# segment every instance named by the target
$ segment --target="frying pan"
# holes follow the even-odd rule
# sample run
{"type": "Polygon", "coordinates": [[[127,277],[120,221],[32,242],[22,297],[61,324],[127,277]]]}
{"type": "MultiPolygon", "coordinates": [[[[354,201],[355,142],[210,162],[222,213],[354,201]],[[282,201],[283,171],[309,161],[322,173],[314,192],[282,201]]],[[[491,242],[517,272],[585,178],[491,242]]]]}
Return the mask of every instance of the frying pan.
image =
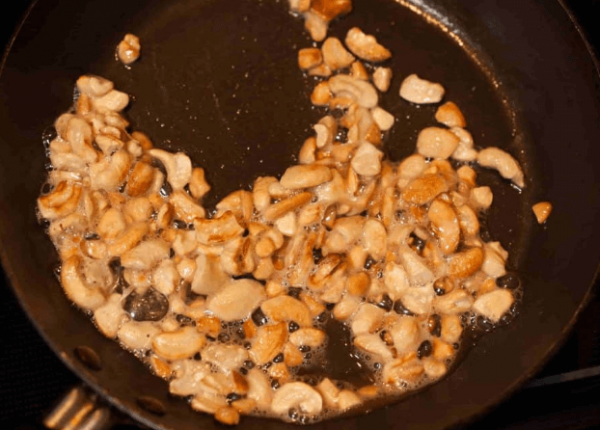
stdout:
{"type": "MultiPolygon", "coordinates": [[[[79,75],[90,72],[112,79],[118,88],[135,96],[127,113],[133,128],[147,132],[158,146],[188,152],[195,163],[206,168],[213,191],[207,203],[209,207],[233,189],[247,187],[258,174],[279,174],[290,164],[312,125],[324,112],[310,108],[308,96],[314,83],[296,68],[296,51],[311,44],[298,20],[289,15],[284,1],[266,0],[81,1],[69,0],[39,0],[30,10],[4,61],[0,89],[4,101],[0,107],[0,241],[3,266],[19,299],[35,326],[60,358],[102,397],[143,424],[156,429],[218,428],[211,417],[193,412],[185,402],[169,395],[165,382],[150,374],[141,362],[96,331],[86,315],[68,303],[53,273],[58,257],[35,216],[35,200],[46,175],[42,136],[58,114],[71,107],[74,82],[79,75]],[[141,37],[144,55],[129,71],[114,60],[114,48],[126,31],[141,37]],[[140,397],[151,395],[166,412],[158,415],[141,406],[140,397]]],[[[508,267],[520,273],[525,292],[516,321],[480,339],[447,378],[389,407],[317,424],[317,428],[346,430],[377,426],[393,428],[438,429],[463,424],[489,410],[535,373],[565,335],[588,298],[597,269],[600,243],[598,173],[600,158],[600,84],[595,63],[559,2],[472,0],[407,0],[401,4],[390,0],[356,0],[353,14],[331,25],[331,33],[340,37],[354,24],[373,34],[394,53],[392,90],[382,98],[381,105],[399,118],[396,126],[386,139],[387,156],[397,160],[413,152],[417,131],[432,123],[434,107],[415,108],[400,100],[397,91],[402,78],[411,72],[445,84],[448,98],[462,107],[477,146],[501,146],[519,158],[527,174],[527,186],[522,194],[490,172],[480,171],[480,179],[493,187],[495,202],[488,221],[489,233],[511,251],[508,267]],[[546,226],[538,226],[532,218],[531,203],[550,199],[555,209],[546,226]]],[[[243,429],[283,429],[291,425],[271,420],[244,417],[243,429]]]]}

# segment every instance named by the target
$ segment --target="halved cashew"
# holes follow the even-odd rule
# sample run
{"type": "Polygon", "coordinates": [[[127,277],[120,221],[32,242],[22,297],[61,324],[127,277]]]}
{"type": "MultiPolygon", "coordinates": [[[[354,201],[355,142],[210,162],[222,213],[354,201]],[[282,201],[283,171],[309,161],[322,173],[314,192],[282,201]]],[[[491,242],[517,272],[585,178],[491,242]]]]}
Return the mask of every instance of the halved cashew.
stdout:
{"type": "Polygon", "coordinates": [[[377,329],[381,322],[385,313],[384,310],[370,303],[362,303],[353,318],[351,326],[353,334],[357,335],[365,333],[372,333],[377,329]]]}
{"type": "Polygon", "coordinates": [[[162,240],[158,239],[142,241],[141,243],[134,248],[124,253],[121,257],[121,263],[123,267],[139,270],[148,270],[152,268],[161,261],[169,258],[170,249],[170,245],[162,240]]]}
{"type": "Polygon", "coordinates": [[[426,261],[407,246],[403,246],[398,250],[398,254],[406,271],[409,281],[413,285],[423,285],[432,282],[434,279],[434,275],[430,268],[427,266],[426,261]]]}
{"type": "Polygon", "coordinates": [[[317,84],[314,89],[311,95],[311,104],[318,106],[324,106],[328,105],[328,104],[331,99],[331,93],[328,81],[324,81],[317,84]]]}
{"type": "Polygon", "coordinates": [[[149,199],[145,197],[138,197],[127,200],[123,209],[125,215],[128,222],[131,223],[149,221],[150,218],[153,212],[153,208],[151,203],[149,199]]]}
{"type": "Polygon", "coordinates": [[[226,212],[218,218],[214,219],[195,219],[194,224],[197,238],[200,243],[207,245],[219,244],[230,240],[242,234],[244,230],[238,223],[234,215],[230,212],[226,212]]]}
{"type": "Polygon", "coordinates": [[[420,78],[415,73],[405,78],[400,87],[400,96],[410,102],[418,104],[424,104],[437,103],[441,101],[444,95],[445,90],[440,84],[431,82],[420,78]]]}
{"type": "Polygon", "coordinates": [[[108,253],[110,257],[119,256],[133,248],[136,244],[140,242],[148,230],[148,225],[145,223],[137,223],[130,226],[128,230],[108,246],[108,253]]]}
{"type": "Polygon", "coordinates": [[[260,177],[255,180],[253,190],[253,202],[255,207],[258,211],[262,213],[271,203],[272,198],[269,192],[270,185],[277,182],[277,179],[273,177],[260,177]]]}
{"type": "Polygon", "coordinates": [[[353,78],[351,76],[339,74],[329,79],[330,90],[334,95],[348,97],[355,101],[358,105],[369,109],[377,106],[378,102],[378,95],[376,89],[368,82],[353,78]]]}
{"type": "Polygon", "coordinates": [[[66,132],[64,137],[71,145],[72,151],[87,163],[91,163],[97,161],[98,155],[91,145],[92,141],[92,129],[86,121],[78,117],[74,117],[69,120],[66,127],[66,132]]]}
{"type": "Polygon", "coordinates": [[[126,178],[131,165],[131,156],[126,150],[121,150],[97,163],[92,164],[89,169],[90,175],[91,188],[95,190],[113,190],[122,185],[126,178]]]}
{"type": "Polygon", "coordinates": [[[143,322],[129,321],[122,324],[117,333],[118,338],[123,345],[132,350],[143,350],[150,349],[154,337],[160,333],[160,329],[151,322],[143,322]]]}
{"type": "Polygon", "coordinates": [[[304,193],[297,194],[284,200],[282,200],[270,206],[265,210],[264,217],[267,222],[271,222],[283,216],[289,212],[294,210],[304,205],[309,202],[312,198],[312,194],[309,192],[302,192],[304,193]]]}
{"type": "Polygon", "coordinates": [[[439,313],[448,314],[458,314],[470,310],[473,303],[473,297],[468,292],[463,289],[456,289],[451,292],[442,296],[436,297],[434,301],[434,307],[439,313]]]}
{"type": "Polygon", "coordinates": [[[327,407],[337,409],[338,405],[338,397],[340,393],[340,389],[328,378],[324,378],[316,387],[322,397],[324,402],[327,407]]]}
{"type": "Polygon", "coordinates": [[[291,212],[278,219],[275,223],[275,227],[284,235],[290,237],[294,236],[297,230],[297,218],[295,213],[291,212]]]}
{"type": "Polygon", "coordinates": [[[172,206],[175,213],[175,217],[187,223],[191,223],[198,219],[203,219],[205,216],[205,210],[184,191],[179,190],[172,193],[169,197],[169,202],[172,206]]]}
{"type": "Polygon", "coordinates": [[[499,242],[489,242],[484,245],[484,255],[483,262],[481,266],[482,271],[492,278],[497,278],[506,274],[505,266],[506,260],[508,257],[508,252],[504,250],[499,242]]]}
{"type": "Polygon", "coordinates": [[[311,2],[311,0],[288,0],[290,8],[293,12],[301,13],[309,10],[311,2]]]}
{"type": "Polygon", "coordinates": [[[464,117],[461,111],[457,105],[450,100],[439,107],[436,112],[435,117],[436,120],[450,128],[455,127],[459,127],[463,128],[466,127],[466,122],[464,117]]]}
{"type": "Polygon", "coordinates": [[[277,414],[287,414],[290,409],[297,408],[301,413],[315,415],[321,412],[323,405],[323,401],[320,394],[313,387],[301,382],[291,382],[285,384],[275,392],[270,409],[277,414]]]}
{"type": "Polygon", "coordinates": [[[349,13],[352,9],[352,0],[312,0],[310,3],[311,11],[317,14],[324,20],[328,22],[341,15],[349,13]]]}
{"type": "Polygon", "coordinates": [[[418,178],[409,183],[402,191],[401,196],[406,202],[418,205],[423,205],[431,201],[440,194],[449,191],[449,185],[442,176],[435,174],[429,174],[418,178]]]}
{"type": "Polygon", "coordinates": [[[295,322],[302,327],[310,327],[312,324],[312,316],[307,306],[300,301],[292,297],[285,295],[272,298],[266,301],[261,304],[261,308],[264,314],[273,321],[278,322],[282,321],[295,322]]]}
{"type": "Polygon", "coordinates": [[[102,305],[106,299],[101,289],[87,285],[80,273],[79,267],[82,262],[79,256],[72,256],[63,262],[61,270],[61,282],[67,296],[75,303],[79,306],[85,309],[92,310],[96,309],[102,305]]]}
{"type": "Polygon", "coordinates": [[[94,321],[102,333],[109,338],[113,338],[116,336],[122,322],[127,321],[128,317],[121,304],[122,295],[118,294],[112,294],[103,306],[101,306],[94,311],[94,321]]]}
{"type": "Polygon", "coordinates": [[[394,346],[399,354],[407,353],[416,350],[421,339],[419,326],[416,318],[409,316],[403,316],[398,319],[397,322],[390,327],[389,331],[392,337],[394,346]]]}
{"type": "Polygon", "coordinates": [[[130,196],[135,197],[145,194],[153,183],[155,175],[155,169],[150,165],[142,161],[138,161],[132,170],[129,176],[128,182],[126,187],[126,191],[130,196]]]}
{"type": "Polygon", "coordinates": [[[341,321],[345,321],[355,313],[361,303],[359,298],[351,295],[346,295],[335,306],[333,310],[333,314],[336,319],[341,321]]]}
{"type": "Polygon", "coordinates": [[[287,335],[286,323],[282,322],[272,325],[265,325],[258,328],[256,336],[252,340],[252,346],[249,352],[254,362],[259,365],[262,365],[272,360],[281,352],[284,346],[287,335]]]}
{"type": "Polygon", "coordinates": [[[111,112],[119,112],[123,110],[129,103],[129,96],[122,92],[113,89],[104,95],[100,97],[92,98],[92,104],[95,110],[102,113],[111,112]]]}
{"type": "Polygon", "coordinates": [[[373,74],[373,82],[377,89],[382,92],[387,92],[390,86],[392,75],[392,69],[383,67],[378,67],[373,74]]]}
{"type": "Polygon", "coordinates": [[[407,273],[403,266],[395,263],[392,261],[388,261],[385,266],[384,271],[384,283],[387,288],[389,294],[392,299],[397,299],[409,288],[409,282],[407,273]]]}
{"type": "Polygon", "coordinates": [[[189,188],[192,195],[195,199],[201,199],[204,195],[210,191],[211,187],[206,181],[205,176],[204,169],[197,167],[192,170],[192,172],[189,184],[189,188]]]}
{"type": "Polygon", "coordinates": [[[418,360],[415,353],[411,352],[400,357],[386,364],[383,370],[383,381],[386,383],[401,386],[403,382],[413,382],[424,373],[423,365],[420,360],[418,360]]]}
{"type": "Polygon", "coordinates": [[[431,203],[428,213],[429,218],[433,232],[437,236],[441,251],[448,255],[455,251],[460,241],[461,233],[459,222],[456,212],[450,204],[438,198],[431,203]]]}
{"type": "Polygon", "coordinates": [[[523,188],[525,185],[523,172],[517,161],[508,153],[496,147],[492,147],[481,150],[478,155],[477,160],[481,166],[495,169],[505,178],[513,181],[518,187],[523,188]]]}
{"type": "Polygon", "coordinates": [[[305,28],[309,33],[312,39],[317,42],[320,42],[324,40],[327,34],[328,26],[328,22],[318,15],[311,10],[304,13],[305,23],[305,28]]]}
{"type": "Polygon", "coordinates": [[[315,348],[321,346],[325,340],[326,336],[323,331],[315,328],[302,328],[294,332],[289,335],[289,340],[291,344],[298,346],[307,346],[315,348]]]}
{"type": "Polygon", "coordinates": [[[383,153],[370,143],[364,142],[359,146],[352,159],[351,164],[352,167],[357,174],[365,176],[373,176],[379,174],[381,170],[381,160],[383,157],[383,153]]]}
{"type": "Polygon", "coordinates": [[[132,34],[128,33],[124,37],[122,41],[118,44],[117,49],[117,54],[121,62],[126,65],[129,65],[136,61],[139,58],[141,47],[140,41],[138,37],[132,34]]]}
{"type": "Polygon", "coordinates": [[[422,130],[419,134],[417,140],[417,151],[425,157],[446,159],[450,157],[457,147],[460,141],[458,137],[450,131],[436,127],[429,127],[422,130]]]}
{"type": "Polygon", "coordinates": [[[330,169],[325,166],[312,164],[314,165],[298,165],[288,168],[285,172],[280,181],[281,185],[289,189],[298,189],[314,187],[331,180],[332,176],[330,169]]]}
{"type": "Polygon", "coordinates": [[[478,313],[486,317],[492,321],[497,322],[510,308],[514,302],[514,298],[511,292],[506,289],[497,289],[478,297],[473,304],[473,310],[478,313]]]}
{"type": "Polygon", "coordinates": [[[160,356],[169,360],[178,360],[190,357],[200,350],[206,343],[206,337],[197,331],[195,327],[185,327],[177,331],[159,334],[152,341],[152,346],[155,352],[160,356]]]}
{"type": "Polygon", "coordinates": [[[221,395],[214,392],[208,392],[204,390],[205,385],[201,380],[198,384],[199,388],[194,391],[195,394],[190,403],[190,405],[194,410],[210,414],[214,414],[223,408],[227,407],[226,399],[221,395]]]}
{"type": "Polygon", "coordinates": [[[418,315],[427,315],[431,310],[432,303],[434,298],[434,292],[431,284],[426,286],[410,287],[402,294],[401,298],[403,306],[411,312],[418,315]]]}
{"type": "Polygon", "coordinates": [[[240,279],[238,280],[233,280],[224,286],[220,291],[209,297],[206,303],[207,308],[223,321],[233,321],[246,318],[266,297],[263,286],[258,282],[248,279],[240,279]]]}
{"type": "Polygon", "coordinates": [[[231,426],[239,424],[240,416],[237,410],[233,407],[225,406],[227,407],[222,407],[216,410],[214,414],[215,419],[219,422],[223,424],[231,426]]]}
{"type": "Polygon", "coordinates": [[[476,150],[473,147],[474,142],[471,134],[466,130],[462,128],[458,127],[453,127],[449,130],[459,138],[459,143],[451,157],[459,161],[472,161],[476,159],[478,154],[476,150]]]}
{"type": "Polygon", "coordinates": [[[248,353],[246,349],[239,345],[226,345],[219,343],[211,343],[202,350],[202,357],[203,361],[209,362],[215,367],[226,373],[236,370],[242,366],[244,361],[248,359],[248,353]]]}
{"type": "Polygon", "coordinates": [[[479,209],[488,209],[491,205],[493,201],[493,194],[490,187],[486,186],[481,187],[473,188],[470,193],[470,199],[473,205],[474,206],[479,209]]]}
{"type": "Polygon", "coordinates": [[[323,60],[332,71],[348,67],[355,61],[355,57],[346,50],[340,40],[334,37],[329,37],[324,41],[322,46],[323,60]]]}
{"type": "Polygon", "coordinates": [[[441,339],[446,342],[451,344],[459,341],[463,330],[460,318],[458,315],[443,315],[441,321],[442,328],[441,331],[441,339]]]}
{"type": "Polygon", "coordinates": [[[320,49],[316,48],[306,48],[298,50],[298,64],[301,69],[306,70],[310,69],[319,65],[323,62],[323,57],[320,49]]]}
{"type": "Polygon", "coordinates": [[[392,352],[388,348],[385,343],[378,334],[361,334],[356,336],[354,340],[354,345],[363,350],[369,353],[376,355],[385,361],[391,360],[393,357],[392,352]]]}
{"type": "Polygon", "coordinates": [[[371,112],[373,119],[382,132],[391,129],[395,121],[394,116],[380,107],[377,107],[371,110],[371,112]]]}
{"type": "Polygon", "coordinates": [[[248,371],[247,380],[249,385],[248,398],[254,400],[259,408],[266,408],[270,406],[272,401],[273,393],[270,383],[263,371],[255,368],[248,371]]]}
{"type": "Polygon", "coordinates": [[[96,76],[90,75],[84,75],[79,78],[76,83],[78,90],[82,93],[94,98],[104,96],[114,88],[114,84],[110,81],[104,78],[96,76]]]}
{"type": "Polygon", "coordinates": [[[381,222],[375,219],[371,218],[365,222],[362,237],[362,242],[365,250],[373,259],[378,260],[382,259],[385,255],[386,249],[387,233],[385,228],[381,222]]]}
{"type": "Polygon", "coordinates": [[[82,193],[82,185],[70,183],[63,181],[58,184],[49,194],[42,196],[38,199],[38,208],[42,217],[46,219],[51,220],[64,217],[74,212],[80,201],[82,193]]]}
{"type": "Polygon", "coordinates": [[[349,30],[346,36],[345,43],[352,52],[359,57],[365,60],[373,62],[380,62],[389,59],[391,56],[391,52],[383,46],[379,44],[374,36],[365,34],[358,27],[354,27],[349,30]]]}
{"type": "Polygon", "coordinates": [[[335,221],[334,226],[329,235],[327,236],[323,251],[328,253],[339,253],[343,252],[361,236],[363,227],[365,222],[365,217],[354,216],[352,217],[348,217],[340,218],[335,221]]]}
{"type": "Polygon", "coordinates": [[[174,190],[180,190],[191,181],[192,174],[192,166],[191,161],[187,155],[181,152],[173,154],[163,150],[157,149],[151,149],[148,151],[149,155],[161,161],[164,165],[167,172],[167,179],[174,190]]]}
{"type": "Polygon", "coordinates": [[[192,283],[192,289],[195,293],[208,295],[218,292],[230,279],[229,275],[224,271],[220,263],[218,256],[212,256],[204,253],[200,253],[196,260],[196,269],[192,283]]]}
{"type": "MultiPolygon", "coordinates": [[[[121,149],[125,146],[123,142],[117,137],[112,136],[108,135],[97,135],[95,138],[95,142],[105,155],[110,155],[115,152],[121,149]]],[[[131,152],[128,148],[128,152],[132,153],[131,152]]]]}
{"type": "Polygon", "coordinates": [[[161,262],[152,274],[152,282],[155,289],[165,295],[168,295],[174,292],[179,283],[180,277],[175,265],[174,261],[169,259],[161,262]]]}
{"type": "Polygon", "coordinates": [[[316,133],[316,148],[322,148],[329,147],[333,142],[335,136],[337,132],[337,123],[335,119],[331,115],[327,115],[319,120],[319,121],[313,128],[316,133]]]}
{"type": "Polygon", "coordinates": [[[455,254],[450,258],[448,270],[448,275],[451,277],[462,278],[466,278],[477,272],[483,263],[484,254],[480,247],[474,247],[467,250],[455,254]]]}
{"type": "Polygon", "coordinates": [[[363,80],[367,81],[369,79],[369,75],[365,67],[362,62],[357,60],[358,61],[354,61],[351,65],[350,75],[354,78],[363,80]]]}

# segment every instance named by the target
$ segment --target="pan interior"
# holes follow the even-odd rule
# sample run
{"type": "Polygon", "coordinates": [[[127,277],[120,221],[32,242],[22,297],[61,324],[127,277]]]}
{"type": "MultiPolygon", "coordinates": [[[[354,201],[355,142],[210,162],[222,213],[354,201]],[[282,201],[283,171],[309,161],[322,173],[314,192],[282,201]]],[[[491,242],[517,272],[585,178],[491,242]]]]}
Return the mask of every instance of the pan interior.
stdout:
{"type": "MultiPolygon", "coordinates": [[[[164,382],[149,374],[140,362],[95,331],[87,317],[69,305],[52,274],[55,252],[41,227],[37,226],[33,204],[45,177],[41,134],[57,115],[71,107],[73,85],[79,74],[92,73],[112,79],[117,87],[135,97],[127,113],[134,129],[146,132],[158,147],[186,151],[197,165],[204,167],[213,190],[206,203],[210,206],[235,189],[249,187],[255,177],[266,174],[280,175],[291,163],[315,122],[326,112],[311,108],[309,97],[316,80],[303,76],[296,64],[297,49],[311,45],[300,20],[288,14],[286,1],[238,0],[234,3],[217,0],[193,0],[133,2],[116,1],[88,2],[49,0],[38,3],[19,35],[0,82],[9,102],[0,108],[4,134],[0,153],[5,177],[2,182],[2,203],[10,202],[18,216],[7,218],[1,226],[4,262],[19,295],[33,319],[65,361],[110,398],[112,402],[154,428],[216,428],[211,418],[193,413],[183,401],[169,397],[164,382]],[[127,31],[142,38],[142,59],[128,70],[114,59],[114,48],[127,31]],[[91,373],[72,360],[72,350],[79,345],[92,345],[105,362],[101,372],[91,373]],[[166,405],[168,413],[159,419],[139,409],[135,401],[138,393],[151,393],[166,405]],[[22,175],[22,165],[28,165],[31,175],[22,175]]],[[[539,188],[538,160],[542,160],[552,174],[543,178],[542,185],[548,185],[559,170],[554,164],[561,151],[549,146],[547,156],[532,148],[538,143],[529,138],[531,128],[539,125],[529,95],[540,90],[527,78],[529,111],[519,105],[511,84],[504,84],[508,71],[494,75],[496,69],[474,42],[450,36],[440,24],[455,29],[468,28],[473,40],[490,40],[479,27],[469,25],[477,21],[477,2],[467,1],[450,11],[451,1],[435,2],[436,10],[421,2],[399,4],[391,0],[355,0],[353,14],[331,24],[330,33],[340,38],[354,25],[373,35],[394,53],[390,66],[394,72],[391,90],[382,97],[381,105],[399,120],[384,142],[388,157],[397,161],[413,152],[418,131],[434,123],[435,107],[408,105],[397,96],[401,80],[410,73],[444,84],[448,97],[462,108],[477,146],[497,146],[511,152],[526,168],[528,187],[522,194],[490,172],[480,172],[481,179],[493,187],[495,202],[489,215],[491,235],[511,251],[511,268],[543,270],[543,264],[560,257],[560,267],[571,267],[562,250],[553,253],[559,239],[532,239],[530,205],[539,188]],[[537,123],[522,128],[524,112],[530,113],[537,123]],[[532,243],[542,251],[537,263],[528,251],[532,243]],[[417,9],[428,11],[433,20],[407,6],[416,5],[417,9]]],[[[440,428],[471,415],[490,403],[520,375],[519,359],[505,359],[508,370],[503,374],[503,360],[486,357],[487,351],[506,349],[509,341],[522,346],[528,336],[515,340],[514,333],[528,323],[540,346],[521,358],[526,371],[545,354],[572,317],[586,290],[590,271],[584,261],[572,282],[583,286],[568,291],[558,286],[563,279],[540,276],[565,304],[562,311],[543,313],[542,286],[531,293],[531,321],[517,320],[516,325],[491,336],[466,364],[439,384],[393,409],[380,410],[354,423],[359,429],[369,418],[384,425],[392,417],[417,423],[423,428],[440,428]],[[404,415],[410,410],[424,412],[432,400],[441,407],[463,389],[466,401],[450,413],[429,410],[427,422],[404,415]],[[498,377],[486,374],[488,364],[497,365],[498,377]],[[471,383],[482,380],[484,374],[491,388],[471,383]]],[[[595,177],[584,158],[598,159],[597,150],[587,149],[570,160],[582,166],[570,183],[593,184],[595,177]]],[[[589,222],[597,208],[596,196],[589,193],[587,211],[579,217],[590,241],[579,243],[588,252],[597,232],[589,222]]],[[[281,423],[250,418],[243,422],[249,428],[281,428],[281,423]]],[[[578,204],[577,196],[555,191],[557,201],[565,207],[578,204]]],[[[574,238],[575,222],[562,216],[560,220],[574,238]]],[[[322,424],[332,428],[348,426],[346,419],[322,424]]],[[[598,118],[597,110],[588,109],[587,124],[598,118]]],[[[538,274],[533,270],[527,280],[536,281],[538,274]]],[[[569,185],[568,174],[559,178],[569,185]]],[[[576,93],[585,99],[585,88],[576,93]]],[[[576,246],[566,240],[569,250],[576,246]]]]}

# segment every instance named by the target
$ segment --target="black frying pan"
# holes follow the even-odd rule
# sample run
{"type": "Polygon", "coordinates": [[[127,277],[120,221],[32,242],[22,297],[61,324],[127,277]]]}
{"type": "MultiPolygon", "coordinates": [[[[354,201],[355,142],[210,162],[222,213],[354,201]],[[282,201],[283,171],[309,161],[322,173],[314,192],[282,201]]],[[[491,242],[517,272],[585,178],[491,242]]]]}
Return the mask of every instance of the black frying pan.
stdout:
{"type": "MultiPolygon", "coordinates": [[[[0,108],[0,239],[3,265],[23,306],[43,336],[64,362],[113,405],[152,428],[217,428],[211,417],[193,412],[184,401],[168,396],[166,384],[113,342],[102,337],[85,316],[68,302],[52,273],[57,261],[56,254],[34,214],[35,200],[45,176],[41,136],[57,115],[70,107],[74,80],[83,73],[95,73],[113,80],[119,88],[136,96],[128,114],[134,128],[147,132],[159,146],[187,151],[198,164],[205,167],[214,190],[209,205],[260,174],[277,174],[294,161],[293,156],[321,112],[309,108],[308,96],[313,83],[296,69],[296,50],[310,43],[299,22],[288,15],[284,0],[244,0],[104,1],[39,0],[29,13],[8,55],[0,81],[3,102],[0,108]],[[114,47],[126,31],[142,37],[143,59],[127,71],[113,59],[114,47]],[[161,417],[138,406],[139,396],[151,394],[167,411],[161,417]],[[82,345],[91,349],[99,358],[98,366],[85,365],[73,352],[82,345]]],[[[488,410],[533,374],[564,336],[587,299],[596,271],[600,244],[598,175],[596,167],[600,162],[600,83],[595,66],[575,28],[558,2],[473,0],[413,0],[402,6],[391,0],[355,0],[355,13],[332,25],[332,33],[341,36],[353,24],[373,33],[395,53],[391,63],[396,77],[381,105],[403,120],[388,137],[386,145],[389,157],[396,160],[412,152],[417,131],[432,122],[434,107],[410,107],[396,96],[401,77],[414,72],[445,84],[449,97],[462,107],[478,146],[500,146],[515,154],[526,169],[528,184],[522,196],[488,172],[480,176],[493,186],[496,201],[489,218],[489,232],[511,251],[510,266],[521,274],[526,289],[519,316],[513,324],[481,339],[453,373],[439,383],[388,408],[319,424],[320,428],[341,429],[372,427],[435,429],[463,423],[488,410]],[[529,206],[540,199],[549,199],[556,207],[546,228],[535,225],[529,206]]],[[[243,418],[243,428],[279,429],[290,425],[256,418],[243,418]]]]}

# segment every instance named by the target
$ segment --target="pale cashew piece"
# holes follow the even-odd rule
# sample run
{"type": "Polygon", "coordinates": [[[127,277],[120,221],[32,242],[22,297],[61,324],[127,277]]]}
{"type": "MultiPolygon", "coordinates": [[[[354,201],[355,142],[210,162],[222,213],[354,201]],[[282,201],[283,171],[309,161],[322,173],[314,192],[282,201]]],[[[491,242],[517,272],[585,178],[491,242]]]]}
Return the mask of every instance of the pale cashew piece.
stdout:
{"type": "Polygon", "coordinates": [[[368,82],[358,79],[352,78],[351,76],[339,74],[329,79],[329,86],[332,93],[337,96],[342,96],[349,97],[361,106],[369,109],[377,106],[378,102],[378,95],[374,86],[368,82]]]}
{"type": "Polygon", "coordinates": [[[466,121],[460,109],[454,102],[448,101],[439,107],[436,112],[435,117],[436,120],[450,128],[454,127],[458,127],[462,128],[466,127],[466,121]]]}
{"type": "Polygon", "coordinates": [[[170,247],[169,244],[159,239],[157,240],[152,240],[144,241],[134,248],[124,253],[121,257],[121,263],[123,267],[139,270],[147,270],[151,269],[163,260],[169,258],[170,247]]]}
{"type": "Polygon", "coordinates": [[[177,360],[190,357],[200,350],[206,343],[205,335],[199,334],[195,327],[185,327],[175,332],[163,333],[156,336],[152,341],[152,346],[155,352],[162,357],[168,360],[177,360]]]}
{"type": "Polygon", "coordinates": [[[419,134],[417,140],[417,152],[425,157],[446,159],[450,157],[457,147],[460,141],[458,137],[450,131],[436,127],[429,127],[422,130],[419,134]]]}
{"type": "Polygon", "coordinates": [[[355,57],[346,50],[340,40],[334,37],[328,37],[323,43],[322,48],[323,60],[332,71],[348,67],[355,61],[355,57]]]}
{"type": "Polygon", "coordinates": [[[82,93],[94,98],[104,96],[114,88],[114,84],[110,81],[104,78],[97,76],[89,75],[85,75],[80,77],[77,81],[76,85],[78,90],[82,93]]]}
{"type": "Polygon", "coordinates": [[[440,84],[431,82],[420,78],[415,73],[405,78],[400,87],[400,96],[407,101],[417,104],[426,104],[437,103],[441,101],[444,95],[445,91],[443,87],[440,84]]]}
{"type": "Polygon", "coordinates": [[[296,408],[302,413],[313,415],[320,413],[323,406],[323,401],[321,395],[313,387],[301,382],[291,382],[284,385],[279,389],[274,394],[271,406],[271,410],[277,414],[286,414],[291,408],[296,408]]]}
{"type": "Polygon", "coordinates": [[[473,304],[473,310],[489,319],[493,322],[497,322],[510,308],[514,301],[514,297],[510,291],[505,289],[496,289],[477,298],[473,304]]]}
{"type": "Polygon", "coordinates": [[[505,178],[513,181],[518,187],[523,188],[525,185],[523,172],[517,161],[508,153],[496,147],[492,147],[481,150],[478,155],[477,160],[481,166],[495,169],[505,178]]]}
{"type": "Polygon", "coordinates": [[[215,294],[210,296],[206,303],[207,309],[214,313],[216,316],[225,321],[233,321],[242,319],[247,317],[266,297],[263,286],[258,282],[247,279],[241,279],[231,281],[215,294]]]}
{"type": "Polygon", "coordinates": [[[61,282],[68,297],[79,306],[85,309],[93,310],[101,306],[106,299],[100,288],[88,286],[81,275],[79,267],[81,263],[81,258],[74,256],[64,261],[61,270],[61,282]]]}
{"type": "Polygon", "coordinates": [[[173,154],[163,150],[157,149],[152,149],[148,151],[151,156],[161,161],[164,165],[167,172],[167,179],[174,190],[180,190],[191,181],[192,174],[192,166],[191,161],[187,155],[183,153],[177,153],[173,154]]]}
{"type": "Polygon", "coordinates": [[[392,72],[391,68],[378,67],[373,74],[373,82],[377,89],[382,92],[387,92],[390,86],[391,81],[392,77],[392,72]]]}
{"type": "Polygon", "coordinates": [[[261,309],[265,315],[275,322],[286,321],[290,322],[291,321],[295,322],[302,327],[310,327],[312,324],[312,316],[307,306],[300,301],[292,297],[286,295],[282,295],[268,300],[261,304],[261,309]]]}
{"type": "Polygon", "coordinates": [[[352,52],[359,57],[367,61],[376,62],[385,61],[391,57],[391,52],[386,48],[378,43],[374,36],[365,34],[358,27],[354,27],[349,30],[346,36],[345,43],[352,52]]]}
{"type": "Polygon", "coordinates": [[[379,174],[381,170],[381,160],[384,154],[371,144],[366,141],[359,146],[352,159],[351,164],[352,167],[357,174],[365,176],[373,176],[379,174]]]}
{"type": "Polygon", "coordinates": [[[286,170],[280,181],[281,185],[289,189],[298,189],[314,187],[331,180],[332,176],[330,169],[328,167],[319,165],[299,165],[290,167],[286,170]]]}
{"type": "Polygon", "coordinates": [[[477,151],[473,147],[474,142],[471,134],[466,130],[462,128],[458,127],[453,127],[449,130],[459,138],[459,143],[451,157],[459,161],[474,161],[477,157],[477,151]]]}
{"type": "Polygon", "coordinates": [[[394,116],[380,107],[377,107],[371,110],[371,112],[373,119],[381,131],[386,131],[390,129],[394,124],[395,120],[394,116]]]}

